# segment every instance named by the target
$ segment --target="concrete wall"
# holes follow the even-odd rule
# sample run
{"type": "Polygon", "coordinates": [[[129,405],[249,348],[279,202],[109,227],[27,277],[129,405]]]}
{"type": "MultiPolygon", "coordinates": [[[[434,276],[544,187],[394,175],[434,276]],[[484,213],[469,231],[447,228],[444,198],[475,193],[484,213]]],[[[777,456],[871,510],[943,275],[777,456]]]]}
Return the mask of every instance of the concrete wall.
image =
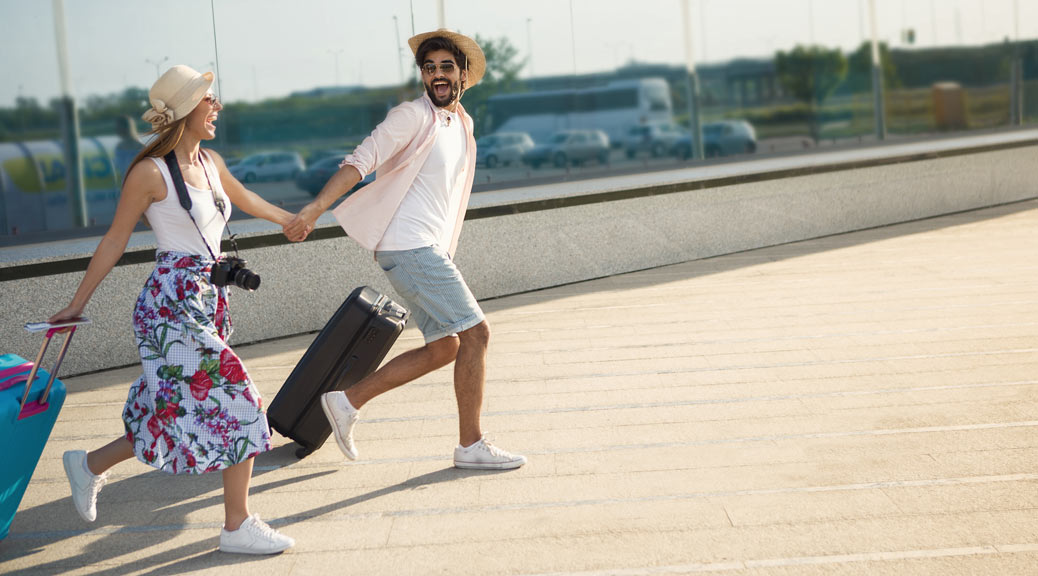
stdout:
{"type": "MultiPolygon", "coordinates": [[[[634,175],[474,195],[456,260],[478,299],[482,299],[713,256],[1038,197],[1038,139],[1033,132],[1028,139],[1017,135],[1010,145],[993,145],[988,141],[971,141],[938,154],[894,147],[818,158],[771,159],[664,173],[634,175]],[[595,201],[585,204],[588,193],[595,201]]],[[[343,236],[295,244],[279,243],[276,232],[264,223],[254,223],[244,236],[272,245],[243,251],[252,269],[263,276],[263,286],[253,294],[232,289],[231,310],[236,329],[232,342],[238,344],[318,330],[354,286],[366,284],[393,294],[372,256],[343,236]]],[[[130,325],[130,312],[152,263],[117,266],[94,295],[86,313],[94,322],[78,333],[61,372],[65,376],[138,362],[130,325]]],[[[83,275],[81,271],[47,274],[62,258],[33,256],[39,264],[13,261],[9,251],[0,266],[8,268],[0,287],[0,350],[32,358],[39,346],[39,335],[28,335],[20,328],[25,321],[42,320],[66,305],[83,275]]],[[[137,253],[150,254],[149,235],[134,239],[137,253]]],[[[336,226],[327,216],[319,222],[333,236],[336,226]]],[[[82,258],[93,249],[88,247],[66,257],[82,258]]]]}

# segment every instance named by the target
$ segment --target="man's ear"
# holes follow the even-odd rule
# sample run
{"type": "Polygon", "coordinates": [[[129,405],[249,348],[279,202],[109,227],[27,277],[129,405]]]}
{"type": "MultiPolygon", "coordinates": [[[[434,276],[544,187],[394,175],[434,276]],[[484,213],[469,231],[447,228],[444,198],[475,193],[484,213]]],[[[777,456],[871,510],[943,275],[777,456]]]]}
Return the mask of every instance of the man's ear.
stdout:
{"type": "Polygon", "coordinates": [[[467,83],[467,70],[465,69],[461,69],[460,78],[461,82],[467,83]]]}

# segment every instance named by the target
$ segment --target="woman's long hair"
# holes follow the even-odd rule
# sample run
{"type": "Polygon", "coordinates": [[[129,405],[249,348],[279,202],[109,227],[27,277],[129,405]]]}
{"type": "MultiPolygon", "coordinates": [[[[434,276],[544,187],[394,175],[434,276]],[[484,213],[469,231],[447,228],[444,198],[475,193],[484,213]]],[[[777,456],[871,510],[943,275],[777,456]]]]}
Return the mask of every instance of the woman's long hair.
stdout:
{"type": "MultiPolygon", "coordinates": [[[[130,174],[134,166],[148,157],[156,157],[161,158],[173,150],[180,141],[186,128],[187,116],[160,128],[154,128],[144,135],[156,134],[154,138],[137,154],[126,171],[126,175],[130,174]]],[[[150,223],[143,213],[140,220],[146,225],[150,227],[150,223]]],[[[126,181],[124,176],[123,187],[126,181]]]]}
{"type": "Polygon", "coordinates": [[[186,128],[187,116],[160,128],[154,128],[144,135],[154,134],[155,136],[135,157],[127,170],[128,175],[134,166],[146,158],[151,157],[162,158],[176,147],[179,143],[183,135],[186,128]]]}

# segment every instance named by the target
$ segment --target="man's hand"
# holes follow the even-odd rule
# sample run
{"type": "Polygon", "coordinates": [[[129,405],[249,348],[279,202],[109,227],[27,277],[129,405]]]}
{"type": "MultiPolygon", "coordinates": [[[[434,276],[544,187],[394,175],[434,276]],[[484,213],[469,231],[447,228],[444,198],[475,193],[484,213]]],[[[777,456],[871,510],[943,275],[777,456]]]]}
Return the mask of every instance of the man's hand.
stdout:
{"type": "Polygon", "coordinates": [[[303,208],[290,222],[282,228],[287,239],[293,242],[299,242],[304,240],[313,229],[314,225],[322,210],[312,202],[303,208]]]}

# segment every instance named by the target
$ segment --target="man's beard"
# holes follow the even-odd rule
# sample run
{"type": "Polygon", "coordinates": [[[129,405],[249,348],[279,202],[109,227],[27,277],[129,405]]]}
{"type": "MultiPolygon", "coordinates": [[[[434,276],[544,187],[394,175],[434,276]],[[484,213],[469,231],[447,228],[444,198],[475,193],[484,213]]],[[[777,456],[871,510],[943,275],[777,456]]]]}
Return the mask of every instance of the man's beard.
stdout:
{"type": "MultiPolygon", "coordinates": [[[[425,87],[427,93],[434,104],[435,105],[442,108],[448,106],[459,97],[461,89],[461,81],[453,83],[447,80],[450,90],[445,99],[442,100],[437,97],[433,88],[433,82],[429,82],[425,87]]],[[[439,82],[438,78],[435,82],[439,82]]]]}

